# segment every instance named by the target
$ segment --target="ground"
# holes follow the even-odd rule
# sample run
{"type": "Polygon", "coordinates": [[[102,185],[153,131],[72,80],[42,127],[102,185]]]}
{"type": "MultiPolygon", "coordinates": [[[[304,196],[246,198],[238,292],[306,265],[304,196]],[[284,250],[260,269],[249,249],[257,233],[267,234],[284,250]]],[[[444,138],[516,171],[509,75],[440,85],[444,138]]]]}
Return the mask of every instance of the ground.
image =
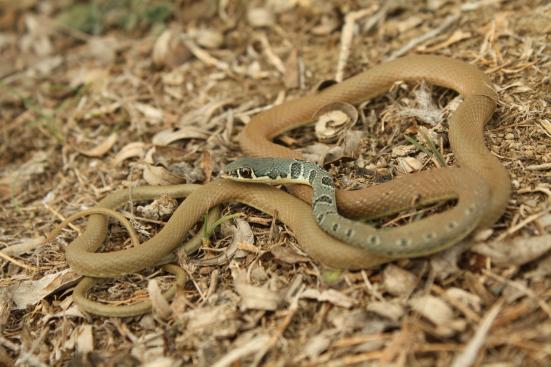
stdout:
{"type": "MultiPolygon", "coordinates": [[[[0,1],[0,245],[2,249],[0,362],[5,365],[164,365],[233,366],[243,365],[544,366],[551,362],[551,255],[551,175],[550,58],[551,6],[544,1],[352,1],[291,0],[271,1],[198,1],[156,2],[144,0],[78,2],[25,0],[20,2],[0,1]],[[513,192],[504,215],[495,225],[443,253],[415,259],[403,259],[371,269],[338,272],[325,269],[306,254],[283,223],[238,203],[226,206],[223,214],[242,213],[225,221],[218,232],[197,253],[178,257],[189,278],[169,306],[158,301],[152,314],[130,318],[97,317],[81,312],[72,301],[72,290],[79,276],[69,270],[63,251],[87,221],[81,218],[46,245],[40,241],[61,219],[92,206],[113,190],[149,184],[202,183],[216,179],[224,165],[241,154],[237,137],[252,115],[277,103],[310,93],[321,80],[345,78],[391,59],[411,54],[441,54],[474,64],[489,76],[498,93],[498,107],[485,130],[486,144],[511,174],[513,192]]],[[[447,118],[460,100],[453,92],[438,87],[402,83],[360,109],[360,122],[336,133],[336,142],[319,141],[312,126],[295,129],[277,141],[307,153],[309,158],[325,164],[342,188],[366,187],[415,171],[455,162],[447,140],[447,118]]],[[[172,278],[157,268],[96,286],[92,297],[116,304],[158,296],[156,284],[167,288],[172,278]]],[[[122,208],[143,241],[155,235],[175,205],[166,197],[152,205],[131,202],[122,208]]],[[[115,223],[110,228],[109,249],[123,246],[128,235],[115,223]]],[[[378,223],[387,226],[412,219],[428,209],[420,209],[378,223]]]]}

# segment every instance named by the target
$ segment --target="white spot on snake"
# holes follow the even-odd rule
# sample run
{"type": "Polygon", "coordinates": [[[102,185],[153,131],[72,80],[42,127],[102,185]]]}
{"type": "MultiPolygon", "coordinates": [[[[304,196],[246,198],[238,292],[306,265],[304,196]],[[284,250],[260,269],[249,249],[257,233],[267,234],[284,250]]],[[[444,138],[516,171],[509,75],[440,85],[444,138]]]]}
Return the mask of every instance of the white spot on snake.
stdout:
{"type": "Polygon", "coordinates": [[[447,226],[448,231],[449,230],[452,230],[457,227],[458,224],[454,221],[450,222],[449,222],[447,226]]]}
{"type": "Polygon", "coordinates": [[[476,207],[474,205],[470,205],[466,210],[465,213],[468,214],[473,214],[471,213],[475,212],[476,207]]]}
{"type": "Polygon", "coordinates": [[[410,240],[405,238],[401,238],[396,241],[396,244],[402,247],[406,247],[412,244],[410,240]]]}
{"type": "Polygon", "coordinates": [[[380,237],[379,237],[375,235],[370,235],[367,239],[368,243],[372,245],[376,245],[380,244],[380,237]]]}
{"type": "Polygon", "coordinates": [[[436,233],[430,232],[432,233],[429,233],[425,234],[425,239],[430,241],[431,240],[435,238],[436,237],[436,233]]]}

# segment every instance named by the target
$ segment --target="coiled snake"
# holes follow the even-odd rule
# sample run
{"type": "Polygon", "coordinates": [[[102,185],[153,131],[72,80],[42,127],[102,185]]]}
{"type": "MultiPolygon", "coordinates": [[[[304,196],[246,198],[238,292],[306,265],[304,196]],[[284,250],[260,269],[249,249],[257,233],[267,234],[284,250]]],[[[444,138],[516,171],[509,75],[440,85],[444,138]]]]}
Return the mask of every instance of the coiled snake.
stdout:
{"type": "MultiPolygon", "coordinates": [[[[141,245],[109,253],[94,253],[105,241],[107,230],[107,217],[96,214],[91,215],[85,232],[66,248],[67,261],[75,272],[92,277],[109,277],[138,271],[155,264],[177,247],[190,229],[208,209],[224,202],[242,202],[277,217],[291,228],[299,243],[310,256],[328,266],[338,268],[366,268],[388,261],[393,257],[417,256],[434,252],[468,235],[473,229],[490,226],[502,215],[510,195],[510,182],[506,170],[484,145],[483,128],[495,109],[497,96],[488,78],[475,67],[460,61],[438,56],[410,56],[377,66],[317,93],[292,100],[256,115],[243,130],[240,141],[243,152],[249,156],[301,159],[300,153],[274,143],[270,140],[284,132],[307,123],[323,106],[337,101],[357,104],[382,93],[398,80],[415,81],[424,80],[437,85],[453,89],[462,95],[463,101],[451,117],[449,131],[451,147],[461,168],[448,168],[426,171],[406,176],[362,190],[336,193],[336,201],[340,212],[349,217],[379,217],[411,207],[412,203],[423,205],[449,199],[458,199],[458,204],[449,211],[431,216],[408,225],[368,234],[365,238],[370,246],[368,251],[338,240],[321,230],[316,223],[311,209],[304,201],[312,201],[311,188],[303,185],[289,185],[290,192],[303,200],[266,185],[218,180],[199,187],[184,185],[161,187],[141,187],[108,195],[99,205],[104,208],[114,208],[130,197],[136,200],[150,199],[163,193],[175,197],[188,196],[159,233],[141,245]]],[[[142,313],[150,306],[125,310],[105,305],[100,306],[83,298],[83,286],[74,299],[89,312],[105,315],[127,316],[142,313]]],[[[349,240],[348,227],[340,225],[332,232],[335,221],[328,215],[320,221],[331,223],[329,231],[344,240],[349,240]]]]}

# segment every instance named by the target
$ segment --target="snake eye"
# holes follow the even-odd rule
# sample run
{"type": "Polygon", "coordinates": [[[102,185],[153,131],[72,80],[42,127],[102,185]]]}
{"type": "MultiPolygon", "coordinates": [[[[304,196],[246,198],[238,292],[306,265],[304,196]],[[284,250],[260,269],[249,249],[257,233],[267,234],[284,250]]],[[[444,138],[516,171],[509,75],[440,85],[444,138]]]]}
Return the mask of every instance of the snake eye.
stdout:
{"type": "Polygon", "coordinates": [[[243,167],[238,170],[238,173],[241,178],[249,179],[252,178],[252,171],[251,169],[247,167],[243,167]]]}

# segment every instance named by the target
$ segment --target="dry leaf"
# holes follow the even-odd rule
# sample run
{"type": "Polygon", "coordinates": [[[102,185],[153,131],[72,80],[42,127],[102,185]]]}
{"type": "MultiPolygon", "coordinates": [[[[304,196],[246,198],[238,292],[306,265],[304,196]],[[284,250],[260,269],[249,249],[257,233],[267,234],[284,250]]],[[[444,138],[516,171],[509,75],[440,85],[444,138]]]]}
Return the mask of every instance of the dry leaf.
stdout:
{"type": "Polygon", "coordinates": [[[165,146],[175,141],[183,139],[206,139],[211,135],[208,131],[194,127],[189,126],[176,129],[166,129],[161,131],[153,136],[152,143],[156,145],[165,146]]]}
{"type": "Polygon", "coordinates": [[[240,218],[235,218],[236,226],[232,226],[232,230],[234,238],[233,238],[232,242],[237,242],[239,245],[244,244],[250,245],[254,245],[254,234],[248,222],[240,218]]]}
{"type": "Polygon", "coordinates": [[[446,325],[450,323],[453,318],[453,311],[451,307],[445,302],[441,299],[430,295],[423,295],[425,296],[414,297],[409,303],[415,311],[416,311],[432,322],[436,325],[446,325]]]}
{"type": "Polygon", "coordinates": [[[330,15],[323,15],[319,24],[315,26],[311,29],[312,34],[319,36],[327,35],[331,33],[337,29],[341,24],[337,16],[330,15]]]}
{"type": "Polygon", "coordinates": [[[457,30],[446,40],[433,46],[421,45],[417,48],[418,51],[423,52],[432,53],[443,48],[447,48],[452,45],[465,39],[472,37],[471,32],[464,32],[462,29],[457,30]]]}
{"type": "Polygon", "coordinates": [[[311,359],[318,357],[322,353],[328,349],[331,344],[335,339],[338,333],[338,331],[334,329],[325,330],[318,334],[314,334],[306,343],[303,349],[304,354],[311,359]]]}
{"type": "Polygon", "coordinates": [[[146,164],[144,168],[143,175],[144,180],[150,185],[171,185],[184,183],[187,181],[184,177],[174,174],[162,166],[158,165],[146,164]]]}
{"type": "Polygon", "coordinates": [[[278,246],[271,249],[270,252],[274,257],[276,259],[282,262],[290,264],[294,264],[304,262],[310,262],[311,259],[305,256],[299,254],[290,247],[286,246],[278,246]]]}
{"type": "Polygon", "coordinates": [[[367,310],[394,321],[399,321],[404,314],[404,307],[400,304],[395,302],[381,301],[371,301],[367,306],[367,310]]]}
{"type": "Polygon", "coordinates": [[[171,316],[172,312],[169,303],[162,294],[162,292],[156,280],[154,279],[149,279],[147,288],[152,305],[152,310],[160,317],[165,320],[167,320],[171,316]]]}
{"type": "Polygon", "coordinates": [[[93,118],[102,116],[113,113],[118,110],[121,106],[121,102],[113,102],[113,103],[105,105],[103,105],[97,108],[90,110],[83,115],[82,118],[84,120],[92,119],[93,118]]]}
{"type": "Polygon", "coordinates": [[[412,157],[400,157],[397,159],[398,169],[399,171],[403,173],[409,173],[413,172],[418,171],[423,168],[423,163],[416,158],[412,157]]]}
{"type": "Polygon", "coordinates": [[[304,148],[303,151],[304,159],[313,162],[317,163],[319,165],[323,165],[325,158],[331,148],[328,145],[320,143],[315,143],[304,148]]]}
{"type": "MultiPolygon", "coordinates": [[[[211,329],[215,329],[222,330],[225,323],[236,318],[237,314],[235,308],[228,304],[222,304],[222,305],[193,309],[183,314],[181,318],[189,321],[187,325],[187,329],[195,333],[211,329]]],[[[225,335],[231,335],[226,330],[225,335]]]]}
{"type": "Polygon", "coordinates": [[[116,166],[120,165],[124,160],[135,157],[143,157],[146,151],[146,144],[142,142],[133,142],[126,145],[117,153],[112,162],[116,166]]]}
{"type": "Polygon", "coordinates": [[[191,58],[192,54],[182,41],[180,33],[176,31],[168,29],[163,32],[157,39],[154,44],[152,57],[155,65],[160,67],[162,66],[175,67],[182,64],[191,58]]]}
{"type": "Polygon", "coordinates": [[[497,264],[509,266],[512,265],[522,265],[539,258],[551,249],[551,234],[534,237],[519,237],[512,239],[474,245],[472,251],[489,257],[497,264]]]}
{"type": "Polygon", "coordinates": [[[197,43],[200,46],[207,49],[215,49],[219,48],[223,45],[224,41],[224,35],[220,32],[215,30],[209,29],[203,29],[198,31],[194,36],[197,43]]]}
{"type": "Polygon", "coordinates": [[[413,145],[398,145],[400,146],[393,147],[391,151],[391,155],[393,158],[400,157],[404,157],[416,152],[417,148],[413,145]]]}
{"type": "Polygon", "coordinates": [[[99,144],[93,148],[86,150],[75,146],[75,149],[80,153],[89,157],[100,157],[107,153],[117,141],[118,137],[117,133],[112,133],[109,137],[99,144]]]}
{"type": "Polygon", "coordinates": [[[482,307],[481,308],[482,300],[478,295],[466,291],[460,288],[453,287],[446,289],[445,294],[449,297],[455,299],[465,305],[467,305],[473,310],[478,313],[481,311],[482,307]]]}
{"type": "Polygon", "coordinates": [[[103,68],[80,68],[69,71],[68,76],[71,80],[70,85],[74,88],[80,85],[85,85],[90,86],[92,91],[99,93],[107,86],[110,78],[109,69],[103,68]]]}
{"type": "Polygon", "coordinates": [[[241,298],[240,307],[243,310],[252,309],[272,311],[276,310],[283,299],[278,293],[263,287],[255,286],[248,283],[244,271],[240,270],[234,270],[232,273],[234,277],[234,285],[235,289],[241,298]]]}
{"type": "Polygon", "coordinates": [[[314,115],[314,119],[317,120],[315,126],[315,134],[319,141],[328,143],[337,140],[343,133],[357,122],[359,115],[358,111],[352,104],[341,102],[335,102],[327,105],[323,107],[314,115]]]}
{"type": "Polygon", "coordinates": [[[163,116],[163,111],[159,109],[148,104],[136,102],[135,101],[132,105],[132,107],[133,107],[145,116],[148,120],[148,122],[152,124],[156,124],[162,122],[163,120],[164,114],[163,116]]]}
{"type": "Polygon", "coordinates": [[[247,19],[250,25],[254,27],[270,27],[274,24],[275,18],[274,13],[268,8],[260,8],[262,7],[254,8],[248,8],[247,15],[247,19]]]}
{"type": "Polygon", "coordinates": [[[69,287],[75,284],[82,277],[68,269],[56,273],[48,274],[37,280],[29,280],[21,282],[21,283],[13,288],[13,300],[16,306],[16,309],[23,309],[30,305],[34,305],[45,297],[55,292],[60,289],[69,287]]]}

